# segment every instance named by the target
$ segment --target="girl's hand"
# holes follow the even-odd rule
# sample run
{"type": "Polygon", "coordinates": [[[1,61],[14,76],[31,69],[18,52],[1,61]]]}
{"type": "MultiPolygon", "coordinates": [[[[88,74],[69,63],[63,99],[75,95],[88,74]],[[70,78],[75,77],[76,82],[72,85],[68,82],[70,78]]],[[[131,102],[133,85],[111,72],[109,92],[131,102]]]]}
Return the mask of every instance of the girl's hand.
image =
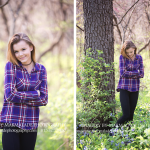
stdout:
{"type": "Polygon", "coordinates": [[[38,96],[40,96],[40,92],[41,91],[37,90],[38,94],[38,96]]]}

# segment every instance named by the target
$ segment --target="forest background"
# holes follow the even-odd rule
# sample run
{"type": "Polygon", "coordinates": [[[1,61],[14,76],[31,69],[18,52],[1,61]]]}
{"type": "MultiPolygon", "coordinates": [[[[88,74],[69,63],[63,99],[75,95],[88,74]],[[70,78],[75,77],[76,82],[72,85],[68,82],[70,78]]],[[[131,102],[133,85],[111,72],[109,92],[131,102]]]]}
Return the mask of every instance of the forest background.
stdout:
{"type": "MultiPolygon", "coordinates": [[[[150,58],[150,0],[128,0],[124,1],[118,0],[113,0],[113,12],[112,17],[113,21],[114,43],[114,59],[115,81],[115,90],[117,86],[119,79],[119,60],[120,52],[122,44],[125,40],[132,40],[137,47],[137,52],[143,57],[144,69],[144,78],[141,79],[139,96],[138,103],[136,108],[134,117],[134,121],[136,125],[142,127],[132,128],[134,132],[130,133],[130,140],[133,139],[133,142],[124,148],[141,148],[139,149],[149,148],[148,140],[150,135],[145,133],[150,131],[150,127],[147,127],[149,123],[150,109],[150,68],[149,64],[150,58]]],[[[89,97],[85,97],[86,93],[88,96],[88,93],[82,91],[82,85],[86,81],[84,77],[83,73],[86,73],[86,68],[90,69],[87,71],[92,77],[93,74],[88,72],[91,69],[87,68],[82,67],[87,65],[84,62],[91,61],[90,65],[94,68],[91,64],[97,60],[87,57],[86,61],[84,45],[86,45],[85,40],[85,28],[83,5],[85,6],[89,15],[92,15],[88,11],[90,0],[86,3],[84,0],[77,0],[76,3],[76,25],[77,33],[76,31],[77,41],[76,46],[77,46],[76,50],[77,82],[77,106],[77,149],[112,149],[122,149],[118,147],[124,146],[126,138],[118,134],[114,137],[109,137],[108,134],[99,134],[91,132],[92,133],[87,133],[85,129],[89,129],[87,125],[91,123],[91,119],[93,124],[97,124],[96,118],[103,115],[103,118],[108,117],[114,117],[113,123],[116,123],[117,118],[118,118],[122,115],[119,96],[119,92],[115,91],[115,113],[106,113],[104,107],[97,106],[92,104],[95,100],[88,102],[89,97]],[[97,109],[93,109],[89,110],[93,107],[97,109]],[[85,2],[86,5],[82,4],[85,2]]],[[[94,1],[94,4],[89,6],[96,10],[95,4],[98,3],[99,7],[104,10],[108,5],[100,6],[103,2],[101,1],[94,1]]],[[[97,23],[96,19],[99,19],[100,14],[95,14],[95,19],[93,16],[93,22],[91,22],[91,30],[94,26],[95,22],[97,23]]],[[[86,40],[90,42],[94,45],[95,40],[99,38],[94,38],[86,40]]],[[[90,79],[93,81],[89,85],[92,87],[94,80],[90,79]]],[[[107,13],[103,20],[107,20],[107,13]]],[[[95,56],[95,54],[91,52],[90,56],[95,56]]],[[[111,55],[107,56],[108,59],[112,57],[111,55]]],[[[91,88],[91,93],[95,94],[91,88]]],[[[99,33],[105,33],[99,30],[99,33]]],[[[93,30],[97,30],[94,27],[93,30]]],[[[106,11],[108,12],[109,7],[106,11]]],[[[101,21],[99,25],[101,26],[101,21]]],[[[94,34],[97,32],[92,32],[94,34]]],[[[98,36],[98,34],[94,35],[98,36]]],[[[102,50],[105,51],[105,49],[102,50]]]]}
{"type": "MultiPolygon", "coordinates": [[[[4,89],[3,85],[4,79],[4,71],[6,60],[7,45],[10,37],[14,34],[20,32],[26,33],[34,44],[36,48],[36,55],[37,61],[45,66],[47,70],[48,88],[48,103],[46,107],[40,107],[40,117],[38,133],[35,150],[43,150],[57,149],[66,150],[73,149],[73,125],[74,119],[73,108],[74,104],[73,95],[74,91],[73,82],[73,72],[74,64],[73,60],[74,56],[73,47],[73,12],[74,14],[73,5],[73,0],[47,0],[49,1],[41,0],[12,0],[0,0],[0,42],[0,71],[0,110],[2,109],[3,103],[4,89]]],[[[0,149],[2,149],[2,140],[0,137],[0,149]]],[[[1,131],[0,136],[1,138],[1,131]]]]}

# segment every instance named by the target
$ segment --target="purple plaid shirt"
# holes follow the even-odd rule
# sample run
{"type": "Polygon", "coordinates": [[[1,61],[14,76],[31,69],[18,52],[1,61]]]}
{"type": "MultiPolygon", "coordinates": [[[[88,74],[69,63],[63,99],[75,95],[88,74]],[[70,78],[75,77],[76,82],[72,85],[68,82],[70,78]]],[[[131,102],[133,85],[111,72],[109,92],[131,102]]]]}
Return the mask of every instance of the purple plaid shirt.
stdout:
{"type": "Polygon", "coordinates": [[[47,75],[46,70],[44,66],[38,63],[35,63],[35,65],[30,74],[29,74],[25,68],[23,68],[21,63],[19,61],[19,66],[15,65],[11,62],[7,62],[5,68],[4,92],[4,101],[2,110],[0,114],[0,118],[1,128],[3,128],[3,124],[6,123],[10,123],[22,129],[27,129],[27,130],[31,129],[35,129],[38,127],[39,115],[39,106],[45,106],[48,102],[48,98],[47,79],[47,75]],[[38,96],[38,92],[35,90],[40,90],[40,96],[38,96]],[[15,89],[16,87],[17,91],[16,93],[15,89]]]}
{"type": "Polygon", "coordinates": [[[140,78],[143,78],[144,76],[144,70],[142,57],[140,55],[136,55],[135,59],[133,60],[135,61],[130,60],[126,58],[121,55],[120,54],[119,63],[120,77],[117,89],[118,93],[120,90],[118,89],[122,89],[132,92],[139,91],[140,81],[139,77],[140,78]]]}

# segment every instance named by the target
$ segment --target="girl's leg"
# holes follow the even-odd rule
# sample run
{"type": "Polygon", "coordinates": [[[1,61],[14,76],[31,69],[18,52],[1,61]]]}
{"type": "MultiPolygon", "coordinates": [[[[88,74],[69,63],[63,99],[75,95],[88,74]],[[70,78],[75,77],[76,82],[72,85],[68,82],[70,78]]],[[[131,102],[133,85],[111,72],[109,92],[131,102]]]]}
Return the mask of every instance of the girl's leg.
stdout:
{"type": "Polygon", "coordinates": [[[35,145],[37,136],[37,130],[31,130],[33,131],[29,130],[32,132],[27,131],[29,132],[25,132],[25,130],[22,134],[21,132],[20,138],[20,142],[21,150],[34,150],[35,145]]]}
{"type": "Polygon", "coordinates": [[[20,134],[16,132],[16,129],[18,128],[14,127],[7,127],[9,126],[3,128],[2,139],[3,150],[20,150],[19,135],[20,134]]]}
{"type": "Polygon", "coordinates": [[[133,120],[134,112],[135,109],[137,104],[138,99],[139,91],[135,92],[130,92],[129,96],[130,102],[129,100],[130,106],[130,116],[129,121],[132,121],[133,120]]]}
{"type": "Polygon", "coordinates": [[[127,122],[130,117],[130,107],[129,98],[129,94],[130,92],[126,90],[120,89],[120,101],[123,113],[123,114],[118,120],[116,124],[119,125],[123,124],[123,122],[124,124],[126,120],[127,122]]]}

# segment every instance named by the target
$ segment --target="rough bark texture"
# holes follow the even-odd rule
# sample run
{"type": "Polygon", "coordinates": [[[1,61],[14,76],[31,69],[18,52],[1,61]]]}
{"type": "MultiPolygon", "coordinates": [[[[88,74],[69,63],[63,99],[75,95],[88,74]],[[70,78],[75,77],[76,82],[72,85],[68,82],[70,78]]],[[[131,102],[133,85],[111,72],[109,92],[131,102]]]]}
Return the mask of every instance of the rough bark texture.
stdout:
{"type": "MultiPolygon", "coordinates": [[[[114,45],[113,26],[113,4],[112,0],[83,0],[84,21],[85,43],[84,47],[85,53],[86,56],[86,50],[89,48],[91,48],[92,53],[93,52],[91,57],[95,58],[93,59],[98,59],[98,55],[96,50],[101,50],[104,52],[101,55],[107,64],[112,64],[110,63],[114,62],[114,45]]],[[[111,94],[111,96],[108,96],[107,99],[108,102],[112,102],[114,100],[115,96],[115,92],[113,90],[115,90],[115,83],[114,76],[114,72],[112,72],[108,77],[109,82],[108,86],[103,90],[110,90],[112,91],[111,94]]]]}

